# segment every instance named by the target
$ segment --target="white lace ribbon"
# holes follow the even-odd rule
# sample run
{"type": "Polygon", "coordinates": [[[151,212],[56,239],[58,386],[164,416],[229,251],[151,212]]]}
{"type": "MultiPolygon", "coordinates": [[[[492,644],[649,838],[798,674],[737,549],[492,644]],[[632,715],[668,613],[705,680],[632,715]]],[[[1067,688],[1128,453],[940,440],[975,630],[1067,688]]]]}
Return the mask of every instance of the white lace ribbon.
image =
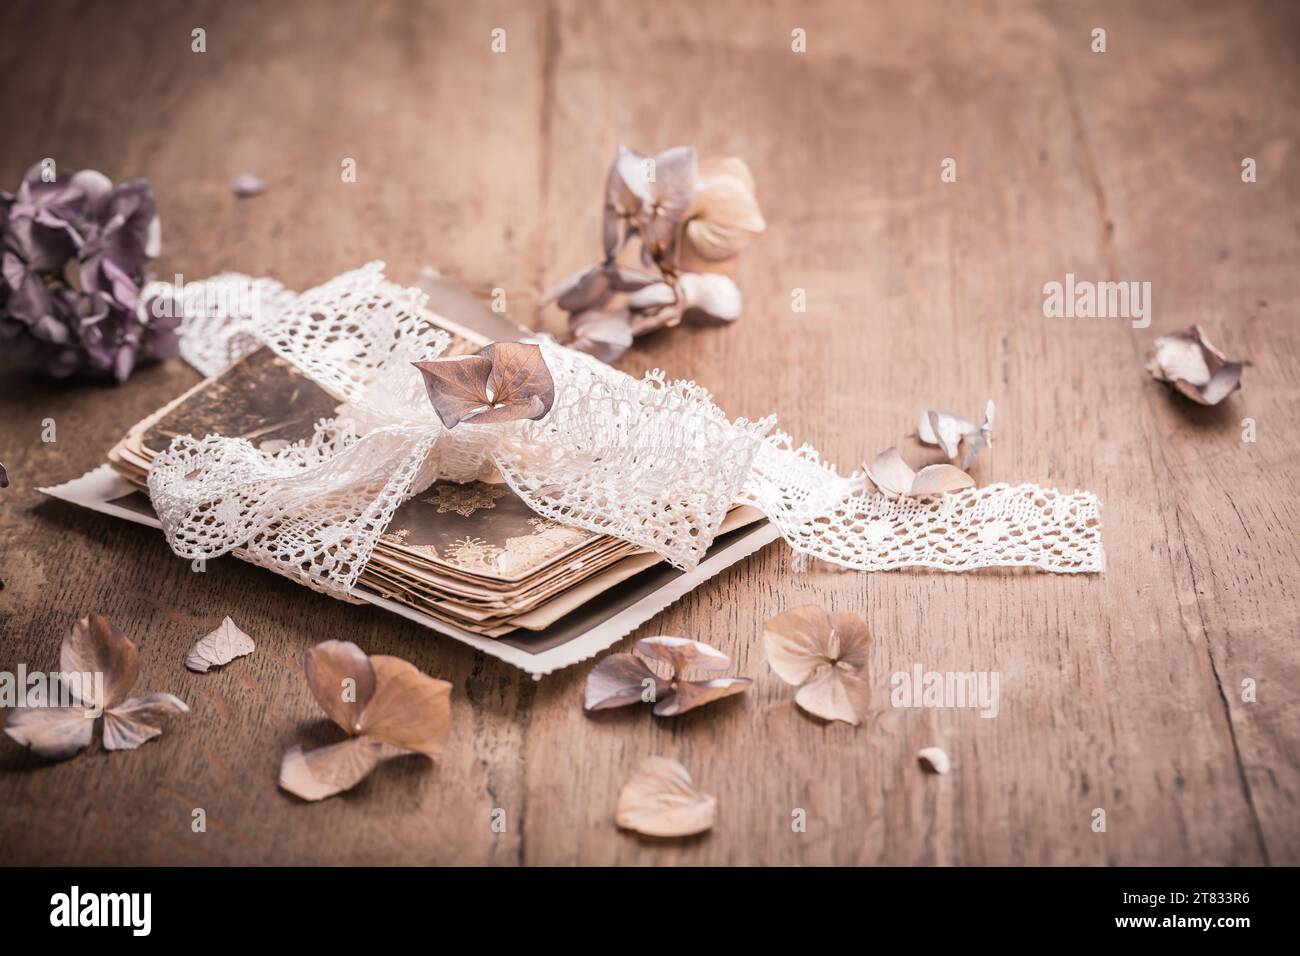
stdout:
{"type": "Polygon", "coordinates": [[[1098,502],[1091,493],[1064,494],[1030,485],[996,485],[928,499],[893,499],[877,493],[861,472],[842,477],[807,446],[797,448],[767,420],[729,420],[702,387],[654,372],[639,380],[541,336],[537,340],[556,384],[556,403],[544,420],[443,428],[427,398],[421,376],[410,362],[439,356],[450,339],[420,318],[425,294],[388,283],[378,261],[296,296],[270,281],[229,274],[186,287],[182,353],[205,374],[214,374],[235,358],[264,343],[345,405],[336,419],[318,424],[314,438],[274,453],[262,452],[242,438],[179,436],[149,469],[149,491],[172,550],[186,558],[209,558],[238,549],[242,557],[333,595],[348,595],[398,505],[439,478],[465,482],[498,470],[510,487],[538,514],[650,548],[678,568],[690,569],[704,556],[730,506],[741,502],[761,509],[795,551],[850,568],[869,571],[918,566],[956,571],[995,566],[1028,566],[1056,572],[1098,572],[1103,564],[1098,502]]]}

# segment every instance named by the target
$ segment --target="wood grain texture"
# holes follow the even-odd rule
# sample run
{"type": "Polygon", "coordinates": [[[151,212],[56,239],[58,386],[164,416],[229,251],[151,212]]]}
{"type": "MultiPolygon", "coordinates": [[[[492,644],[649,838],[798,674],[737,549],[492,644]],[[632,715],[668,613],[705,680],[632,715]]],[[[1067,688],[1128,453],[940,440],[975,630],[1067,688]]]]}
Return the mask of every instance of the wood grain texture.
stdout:
{"type": "Polygon", "coordinates": [[[39,158],[152,181],[163,211],[163,276],[239,269],[303,288],[376,257],[407,281],[427,262],[482,289],[505,287],[514,318],[554,330],[559,320],[534,306],[542,288],[596,257],[601,177],[620,141],[650,151],[683,142],[748,161],[770,226],[740,265],[746,312],[735,328],[674,330],[643,341],[624,364],[705,382],[732,415],[780,414],[782,427],[847,467],[905,440],[922,407],[976,413],[990,396],[998,403],[996,445],[974,470],[978,481],[1032,481],[1101,495],[1108,565],[1104,575],[795,572],[778,545],[713,580],[638,632],[684,634],[723,648],[756,683],[749,693],[669,721],[630,711],[582,714],[583,666],[539,682],[376,609],[348,606],[227,558],[196,575],[149,530],[45,500],[34,490],[91,469],[124,430],[198,378],[179,362],[144,370],[118,390],[9,377],[0,396],[0,454],[14,482],[0,497],[0,669],[53,667],[60,637],[78,614],[100,609],[141,646],[141,690],[176,692],[194,711],[142,749],[48,765],[0,739],[0,841],[8,863],[937,864],[1300,864],[1300,550],[1296,471],[1300,421],[1299,230],[1300,10],[1293,4],[788,3],[551,3],[8,3],[0,10],[1,184],[11,185],[39,158]],[[303,649],[331,637],[404,658],[453,684],[453,740],[440,761],[393,760],[348,795],[307,806],[275,788],[282,751],[335,740],[300,676],[303,649]],[[761,623],[783,608],[810,602],[863,615],[873,631],[873,718],[858,730],[805,717],[762,659],[761,623]],[[721,806],[714,831],[685,841],[642,841],[613,827],[616,792],[638,761],[651,753],[679,758],[721,806]],[[1231,356],[1252,359],[1243,391],[1216,409],[1193,408],[1147,378],[1142,359],[1153,336],[1199,321],[1231,356]],[[1144,331],[1121,319],[1044,319],[1041,287],[1065,277],[1152,282],[1155,321],[1144,331]],[[889,676],[920,662],[927,670],[998,671],[1000,715],[889,707],[889,676]],[[208,676],[185,671],[184,651],[228,614],[259,643],[256,653],[208,676]],[[955,767],[942,779],[919,773],[914,753],[942,745],[955,767]],[[235,201],[228,180],[247,170],[270,182],[264,196],[235,201]],[[207,29],[208,53],[190,53],[190,29],[207,29]],[[507,53],[490,53],[490,30],[507,29],[507,53]],[[1089,52],[1094,26],[1107,29],[1108,52],[1089,52]],[[1257,159],[1258,183],[1241,183],[1240,161],[1257,159]],[[807,30],[807,54],[790,52],[792,28],[807,30]],[[339,181],[344,157],[357,159],[358,182],[339,181]],[[957,183],[939,181],[943,158],[957,159],[957,183]],[[793,289],[806,290],[808,312],[791,312],[793,289]],[[209,831],[191,832],[191,811],[202,807],[209,831]],[[44,419],[57,422],[57,442],[39,440],[44,419]],[[1241,441],[1245,417],[1257,422],[1258,442],[1241,441]],[[1107,832],[1092,832],[1094,808],[1107,810],[1107,832]],[[1242,701],[1244,679],[1257,681],[1258,702],[1242,701]]]}

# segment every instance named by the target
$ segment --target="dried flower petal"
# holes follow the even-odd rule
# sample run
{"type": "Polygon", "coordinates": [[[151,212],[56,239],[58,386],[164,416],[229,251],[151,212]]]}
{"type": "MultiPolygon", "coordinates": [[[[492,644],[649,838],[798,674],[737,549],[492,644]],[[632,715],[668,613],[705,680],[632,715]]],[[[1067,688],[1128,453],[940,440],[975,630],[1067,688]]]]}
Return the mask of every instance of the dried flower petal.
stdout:
{"type": "Polygon", "coordinates": [[[1188,329],[1157,338],[1154,349],[1147,366],[1149,372],[1159,381],[1168,383],[1191,400],[1203,405],[1216,405],[1239,387],[1245,362],[1230,361],[1208,340],[1199,324],[1188,329]]]}
{"type": "Polygon", "coordinates": [[[717,802],[715,797],[700,792],[683,766],[675,760],[654,756],[644,760],[620,791],[616,811],[616,822],[619,827],[658,837],[678,837],[703,832],[711,828],[716,819],[717,802]]]}
{"type": "Polygon", "coordinates": [[[667,663],[672,667],[674,677],[691,668],[712,671],[725,670],[731,666],[731,657],[703,643],[672,636],[658,636],[642,639],[636,642],[634,649],[649,658],[667,663]]]}
{"type": "Polygon", "coordinates": [[[882,493],[896,497],[908,496],[915,497],[943,494],[974,486],[974,480],[963,471],[951,465],[937,464],[927,466],[915,473],[902,459],[896,448],[891,447],[877,456],[872,465],[867,468],[867,475],[882,493]]]}
{"type": "Polygon", "coordinates": [[[265,191],[267,187],[265,181],[260,177],[250,173],[241,173],[232,178],[231,189],[234,195],[239,198],[247,198],[255,196],[265,191]]]}
{"type": "Polygon", "coordinates": [[[427,675],[411,664],[393,656],[375,655],[369,658],[376,677],[375,691],[360,720],[361,733],[407,751],[420,753],[431,758],[441,754],[450,730],[450,683],[427,675]]]}
{"type": "Polygon", "coordinates": [[[135,645],[101,614],[91,614],[76,622],[62,644],[60,655],[60,671],[66,674],[103,674],[103,700],[94,700],[94,688],[83,688],[87,693],[78,700],[89,707],[99,706],[107,709],[123,698],[135,684],[139,671],[138,652],[135,645]]]}
{"type": "Polygon", "coordinates": [[[139,671],[138,652],[134,644],[102,615],[92,614],[77,621],[61,644],[59,668],[63,675],[92,675],[93,681],[69,681],[68,693],[83,706],[68,708],[15,708],[8,716],[5,730],[9,736],[47,758],[66,759],[83,750],[90,742],[97,710],[104,709],[103,745],[107,750],[132,749],[162,732],[155,722],[169,715],[189,712],[186,704],[171,694],[157,693],[141,698],[122,700],[135,684],[139,671]],[[102,675],[102,693],[93,685],[102,675]]]}
{"type": "Polygon", "coordinates": [[[721,678],[699,681],[683,680],[682,673],[689,669],[712,671],[722,670],[731,666],[731,658],[708,645],[675,636],[659,636],[640,640],[634,646],[635,650],[646,657],[669,665],[672,671],[668,680],[661,678],[638,657],[625,653],[610,655],[594,666],[588,677],[585,690],[585,708],[589,711],[655,701],[654,713],[658,716],[675,716],[712,701],[743,692],[753,682],[746,678],[721,678]]]}
{"type": "Polygon", "coordinates": [[[461,356],[412,363],[423,374],[428,396],[444,425],[450,429],[462,422],[480,424],[542,418],[549,412],[555,397],[554,382],[538,345],[501,342],[487,346],[472,356],[461,356]]]}
{"type": "Polygon", "coordinates": [[[816,606],[801,606],[779,614],[765,623],[764,642],[769,665],[779,678],[793,685],[802,685],[796,695],[796,703],[806,711],[827,720],[838,720],[857,725],[865,712],[869,700],[868,657],[870,635],[865,623],[855,615],[843,613],[831,614],[816,606]]]}
{"type": "Polygon", "coordinates": [[[812,605],[805,605],[788,610],[766,621],[764,633],[765,649],[769,666],[786,683],[798,686],[808,681],[816,670],[825,663],[831,626],[828,613],[822,608],[812,605]]]}
{"type": "Polygon", "coordinates": [[[677,303],[677,294],[670,283],[663,281],[658,281],[646,285],[628,295],[626,304],[630,311],[643,311],[671,305],[677,303]]]}
{"type": "Polygon", "coordinates": [[[702,162],[685,228],[686,239],[701,258],[711,261],[724,261],[736,257],[754,237],[765,230],[765,222],[754,194],[754,179],[742,160],[735,157],[722,160],[711,159],[702,162]]]}
{"type": "Polygon", "coordinates": [[[370,774],[379,763],[403,752],[377,739],[370,737],[355,737],[336,744],[306,751],[296,746],[290,748],[283,757],[278,783],[280,787],[305,800],[317,801],[352,788],[370,774]]]}
{"type": "Polygon", "coordinates": [[[966,450],[959,466],[963,471],[969,469],[983,449],[991,444],[991,435],[995,412],[994,402],[990,399],[986,404],[984,419],[979,429],[964,435],[966,450]]]}
{"type": "Polygon", "coordinates": [[[588,674],[584,690],[584,708],[589,712],[645,702],[660,701],[671,694],[670,683],[659,677],[639,658],[629,653],[615,653],[606,657],[597,663],[588,674]]]}
{"type": "Polygon", "coordinates": [[[940,775],[948,773],[950,766],[949,758],[941,748],[935,747],[922,748],[918,753],[918,760],[923,768],[928,771],[940,775]]]}
{"type": "Polygon", "coordinates": [[[95,720],[83,707],[52,708],[48,707],[19,707],[9,710],[5,725],[5,733],[19,744],[30,747],[32,751],[47,759],[63,760],[74,756],[90,744],[95,720]]]}
{"type": "Polygon", "coordinates": [[[450,730],[450,683],[427,676],[405,660],[385,655],[366,656],[354,643],[328,640],[308,650],[304,665],[310,689],[327,714],[354,739],[308,752],[294,746],[283,756],[279,786],[307,800],[319,800],[355,786],[383,759],[416,752],[432,758],[441,753],[450,730]]]}
{"type": "Polygon", "coordinates": [[[739,318],[742,306],[741,293],[735,282],[728,276],[712,273],[685,273],[679,278],[684,310],[697,312],[710,319],[723,322],[732,322],[739,318]]]}
{"type": "Polygon", "coordinates": [[[369,659],[358,646],[350,642],[333,640],[320,643],[309,649],[305,655],[304,668],[310,690],[326,715],[349,734],[359,733],[361,716],[375,691],[376,675],[369,659]]]}
{"type": "Polygon", "coordinates": [[[927,411],[922,413],[918,423],[918,439],[925,444],[941,446],[948,459],[956,458],[962,436],[975,430],[974,423],[949,413],[933,411],[927,411]]]}
{"type": "Polygon", "coordinates": [[[667,717],[676,716],[708,703],[744,692],[753,683],[749,678],[731,677],[699,681],[690,681],[678,680],[673,686],[673,690],[659,700],[653,711],[656,716],[667,717]]]}
{"type": "Polygon", "coordinates": [[[991,400],[986,403],[984,421],[978,428],[970,421],[953,414],[929,410],[922,412],[918,421],[917,436],[922,443],[940,446],[948,458],[954,460],[957,456],[960,444],[964,442],[966,450],[960,465],[961,470],[969,468],[983,448],[991,444],[991,433],[995,408],[991,400]]]}
{"type": "Polygon", "coordinates": [[[156,202],[148,184],[141,179],[116,186],[96,171],[62,172],[52,181],[45,181],[46,170],[38,163],[27,172],[15,195],[0,194],[0,229],[4,247],[1,259],[4,281],[0,294],[0,333],[5,339],[6,357],[61,378],[80,372],[111,381],[124,381],[140,361],[175,356],[179,318],[159,317],[140,303],[147,265],[160,251],[161,229],[156,202]]]}
{"type": "Polygon", "coordinates": [[[618,361],[631,347],[634,335],[627,311],[613,311],[591,310],[570,317],[570,340],[567,344],[574,349],[585,352],[608,364],[618,361]]]}
{"type": "Polygon", "coordinates": [[[188,705],[173,695],[166,693],[154,693],[142,698],[130,698],[104,713],[103,744],[106,750],[134,749],[149,740],[160,735],[163,731],[156,723],[170,716],[189,713],[188,705]]]}
{"type": "Polygon", "coordinates": [[[227,615],[216,629],[195,643],[186,656],[185,666],[192,671],[206,673],[211,667],[225,665],[236,658],[250,654],[255,650],[255,644],[251,637],[244,632],[227,615]]]}
{"type": "Polygon", "coordinates": [[[795,697],[796,704],[809,713],[826,720],[842,721],[857,726],[865,709],[869,694],[869,684],[841,665],[822,665],[808,683],[799,688],[795,697]]]}

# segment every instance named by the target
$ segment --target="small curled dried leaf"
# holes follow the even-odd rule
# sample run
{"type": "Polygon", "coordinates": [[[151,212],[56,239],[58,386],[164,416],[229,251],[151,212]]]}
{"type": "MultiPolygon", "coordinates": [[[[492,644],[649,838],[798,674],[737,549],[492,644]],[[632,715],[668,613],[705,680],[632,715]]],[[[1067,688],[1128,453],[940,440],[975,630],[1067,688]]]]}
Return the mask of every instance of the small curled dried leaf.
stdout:
{"type": "Polygon", "coordinates": [[[948,773],[950,766],[950,761],[945,751],[937,747],[922,748],[918,753],[918,761],[925,770],[940,775],[948,773]]]}
{"type": "Polygon", "coordinates": [[[616,810],[616,822],[619,827],[657,837],[679,837],[703,832],[711,828],[716,820],[717,802],[715,797],[699,792],[687,771],[679,762],[668,758],[654,756],[645,759],[634,772],[620,792],[616,810]]]}
{"type": "Polygon", "coordinates": [[[192,671],[205,674],[213,667],[222,666],[239,657],[251,654],[255,649],[254,641],[227,616],[217,628],[197,642],[186,655],[185,666],[192,671]]]}
{"type": "Polygon", "coordinates": [[[1157,338],[1147,368],[1155,379],[1169,384],[1192,401],[1204,405],[1215,405],[1240,388],[1241,378],[1245,363],[1227,360],[1223,353],[1210,342],[1199,324],[1188,329],[1157,338]]]}
{"type": "Polygon", "coordinates": [[[960,445],[964,444],[966,450],[959,467],[963,471],[972,465],[982,449],[990,444],[995,405],[990,399],[986,404],[984,422],[977,428],[971,421],[949,413],[930,410],[922,412],[918,421],[917,436],[922,443],[941,447],[948,458],[953,460],[957,457],[960,445]]]}

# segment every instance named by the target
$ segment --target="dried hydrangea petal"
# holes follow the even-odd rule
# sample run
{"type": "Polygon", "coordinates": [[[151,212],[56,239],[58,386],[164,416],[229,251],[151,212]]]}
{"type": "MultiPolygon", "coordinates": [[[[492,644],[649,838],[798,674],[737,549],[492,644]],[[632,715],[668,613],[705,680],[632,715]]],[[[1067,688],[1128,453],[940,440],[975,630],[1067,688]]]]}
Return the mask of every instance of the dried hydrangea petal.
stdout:
{"type": "Polygon", "coordinates": [[[131,698],[104,712],[103,743],[106,750],[134,749],[162,734],[162,729],[157,723],[169,717],[189,713],[189,707],[176,696],[166,693],[154,693],[141,698],[131,698]]]}
{"type": "Polygon", "coordinates": [[[589,712],[651,701],[659,702],[671,695],[670,684],[658,676],[639,658],[629,653],[615,653],[604,658],[595,665],[589,673],[584,688],[584,707],[589,712]]]}
{"type": "Polygon", "coordinates": [[[668,758],[655,756],[644,759],[619,793],[615,821],[619,827],[655,837],[679,837],[704,832],[713,826],[717,813],[717,799],[698,790],[684,767],[678,762],[668,758]]]}
{"type": "Polygon", "coordinates": [[[731,657],[706,644],[675,636],[657,636],[638,640],[634,646],[635,650],[649,658],[667,663],[672,667],[674,675],[680,674],[690,669],[713,671],[725,670],[731,666],[731,657]]]}
{"type": "Polygon", "coordinates": [[[1157,380],[1170,384],[1188,399],[1203,405],[1216,405],[1239,388],[1245,363],[1227,360],[1223,353],[1210,342],[1200,325],[1185,330],[1157,338],[1153,352],[1148,362],[1148,370],[1157,380]]]}
{"type": "Polygon", "coordinates": [[[659,701],[653,710],[656,716],[667,717],[676,716],[708,703],[745,692],[752,683],[752,679],[735,677],[696,681],[677,681],[672,692],[659,701]]]}

